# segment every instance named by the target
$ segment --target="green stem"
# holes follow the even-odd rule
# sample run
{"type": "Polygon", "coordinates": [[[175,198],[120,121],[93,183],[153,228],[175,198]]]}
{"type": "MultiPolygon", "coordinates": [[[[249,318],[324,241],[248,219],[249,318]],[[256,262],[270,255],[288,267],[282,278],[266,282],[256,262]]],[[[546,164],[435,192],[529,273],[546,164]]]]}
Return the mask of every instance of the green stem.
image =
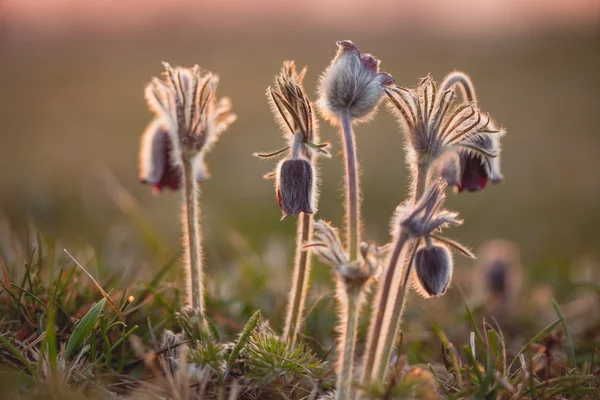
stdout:
{"type": "Polygon", "coordinates": [[[199,217],[198,190],[194,172],[193,162],[191,158],[183,157],[184,197],[184,204],[183,208],[184,220],[184,236],[183,241],[185,248],[186,280],[187,287],[186,296],[186,304],[192,307],[203,314],[204,310],[202,263],[201,243],[201,237],[199,227],[199,217]]]}
{"type": "Polygon", "coordinates": [[[311,253],[309,249],[303,249],[304,244],[309,242],[312,236],[313,222],[313,215],[309,214],[301,213],[298,219],[297,226],[297,234],[296,253],[292,288],[289,301],[284,331],[284,337],[288,338],[290,343],[294,344],[303,320],[310,275],[311,263],[311,253]]]}
{"type": "Polygon", "coordinates": [[[345,160],[346,184],[346,247],[347,252],[351,261],[358,259],[360,243],[360,200],[358,187],[359,183],[355,143],[354,136],[352,129],[352,122],[348,110],[345,110],[341,116],[342,133],[344,144],[344,156],[345,160]]]}
{"type": "MultiPolygon", "coordinates": [[[[371,378],[375,381],[383,381],[386,375],[392,351],[402,319],[406,300],[406,296],[410,287],[410,283],[412,267],[412,260],[411,256],[417,243],[412,243],[408,246],[408,250],[401,261],[405,265],[402,269],[402,274],[398,282],[397,292],[391,311],[388,328],[384,333],[384,337],[381,350],[377,349],[376,354],[379,355],[376,365],[376,369],[373,369],[371,378]]],[[[418,165],[414,192],[411,200],[414,204],[423,194],[427,186],[427,180],[429,165],[427,164],[418,165]]]]}
{"type": "Polygon", "coordinates": [[[353,370],[355,347],[357,333],[361,288],[345,288],[347,296],[345,304],[346,308],[345,317],[346,315],[345,328],[340,345],[339,358],[339,363],[340,369],[338,372],[336,390],[336,400],[345,400],[350,399],[353,374],[353,370]]]}

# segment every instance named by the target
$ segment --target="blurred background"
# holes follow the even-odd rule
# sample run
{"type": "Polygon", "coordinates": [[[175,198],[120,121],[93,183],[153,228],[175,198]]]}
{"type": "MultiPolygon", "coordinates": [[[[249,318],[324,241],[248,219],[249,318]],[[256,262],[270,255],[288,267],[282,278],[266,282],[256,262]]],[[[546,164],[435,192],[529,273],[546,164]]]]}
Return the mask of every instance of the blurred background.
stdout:
{"type": "MultiPolygon", "coordinates": [[[[162,72],[161,60],[184,66],[197,64],[221,75],[220,95],[231,97],[238,119],[207,157],[212,178],[201,186],[203,222],[208,275],[218,277],[246,265],[254,265],[251,289],[265,288],[260,305],[275,312],[285,304],[294,247],[295,218],[279,222],[281,214],[274,196],[272,182],[261,179],[275,165],[252,158],[252,152],[280,148],[283,142],[265,99],[265,91],[286,58],[309,66],[305,87],[314,100],[317,79],[336,52],[335,40],[348,39],[382,60],[381,69],[392,74],[399,85],[412,86],[429,73],[438,81],[455,68],[469,73],[475,83],[480,103],[509,132],[503,140],[502,167],[506,182],[475,194],[450,195],[448,206],[465,218],[465,224],[449,234],[477,250],[488,240],[501,238],[517,244],[526,273],[524,278],[560,291],[559,283],[580,278],[573,275],[583,263],[597,273],[600,254],[600,180],[598,173],[600,134],[596,118],[600,105],[600,0],[512,0],[407,2],[388,0],[279,1],[37,0],[0,0],[0,195],[2,255],[10,258],[9,230],[22,238],[35,230],[43,236],[92,247],[114,272],[133,268],[132,281],[143,275],[141,265],[156,268],[156,258],[171,258],[179,248],[179,193],[166,191],[156,196],[138,181],[137,155],[139,138],[151,117],[142,94],[145,83],[162,72]]],[[[356,127],[361,165],[365,237],[383,244],[388,240],[388,221],[394,209],[406,197],[408,178],[404,164],[403,140],[393,117],[381,109],[375,122],[356,127]]],[[[321,198],[318,216],[342,226],[342,161],[336,129],[321,121],[321,139],[332,142],[334,158],[321,160],[321,198]]],[[[475,268],[471,261],[458,258],[457,275],[469,275],[475,268]]],[[[329,282],[329,270],[320,264],[315,270],[315,282],[329,282]]]]}

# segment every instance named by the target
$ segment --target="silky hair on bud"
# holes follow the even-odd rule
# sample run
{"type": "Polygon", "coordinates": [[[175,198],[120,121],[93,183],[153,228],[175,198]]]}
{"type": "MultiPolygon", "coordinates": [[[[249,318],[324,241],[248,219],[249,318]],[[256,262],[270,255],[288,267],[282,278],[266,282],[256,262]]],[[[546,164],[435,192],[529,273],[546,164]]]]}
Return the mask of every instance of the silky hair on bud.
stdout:
{"type": "Polygon", "coordinates": [[[384,88],[394,83],[393,78],[388,73],[379,72],[380,61],[369,54],[361,54],[357,46],[349,40],[337,42],[338,46],[337,54],[328,68],[321,77],[319,87],[320,98],[318,103],[320,110],[324,117],[335,124],[346,111],[352,120],[359,122],[369,120],[374,114],[378,105],[384,94],[384,88]]]}
{"type": "Polygon", "coordinates": [[[453,270],[453,260],[452,255],[447,247],[436,244],[431,244],[418,249],[415,258],[415,273],[418,279],[414,280],[415,288],[424,298],[443,295],[446,291],[452,278],[453,270]]]}
{"type": "Polygon", "coordinates": [[[296,159],[286,159],[279,163],[277,168],[276,183],[276,192],[279,205],[283,212],[283,219],[290,215],[296,215],[302,212],[307,214],[311,214],[315,212],[314,206],[315,200],[315,195],[314,195],[316,183],[314,168],[310,162],[303,158],[296,159]]]}

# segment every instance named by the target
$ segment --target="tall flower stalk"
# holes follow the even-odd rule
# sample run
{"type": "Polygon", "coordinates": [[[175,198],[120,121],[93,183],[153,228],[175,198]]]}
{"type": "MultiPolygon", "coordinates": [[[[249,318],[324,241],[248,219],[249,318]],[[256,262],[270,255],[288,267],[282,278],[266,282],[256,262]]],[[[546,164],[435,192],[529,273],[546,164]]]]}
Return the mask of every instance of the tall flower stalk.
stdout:
{"type": "Polygon", "coordinates": [[[316,212],[317,190],[316,185],[317,179],[316,158],[317,154],[329,156],[326,143],[318,143],[318,125],[313,111],[313,107],[304,90],[302,84],[306,71],[306,67],[298,72],[293,61],[284,61],[281,71],[276,77],[274,84],[267,89],[267,97],[275,118],[288,140],[288,145],[281,149],[267,154],[256,153],[257,158],[270,159],[287,153],[286,158],[279,163],[275,172],[266,177],[275,177],[277,199],[285,219],[290,215],[299,215],[297,221],[296,250],[292,284],[285,321],[284,336],[293,344],[303,321],[311,267],[311,251],[303,246],[312,239],[313,223],[313,213],[316,212]]]}
{"type": "Polygon", "coordinates": [[[395,81],[389,74],[379,71],[380,61],[369,54],[360,53],[358,47],[350,41],[339,41],[337,54],[321,78],[319,89],[320,93],[319,106],[322,113],[332,124],[339,126],[344,149],[345,171],[346,249],[352,261],[358,259],[361,240],[361,223],[358,163],[354,133],[352,127],[353,123],[368,121],[374,114],[380,101],[384,94],[384,89],[395,81]]]}
{"type": "Polygon", "coordinates": [[[360,250],[360,256],[358,260],[351,261],[341,242],[337,230],[328,223],[321,220],[315,223],[315,232],[316,242],[309,244],[308,247],[313,247],[315,252],[323,262],[334,267],[335,271],[336,295],[338,303],[339,332],[337,370],[336,399],[342,400],[349,399],[355,391],[352,387],[354,364],[354,357],[358,325],[358,317],[364,301],[368,283],[379,265],[379,250],[374,243],[361,243],[360,250]]]}
{"type": "MultiPolygon", "coordinates": [[[[427,77],[414,89],[407,89],[396,86],[386,88],[386,94],[390,102],[390,108],[396,115],[406,135],[406,156],[413,179],[412,188],[408,203],[418,208],[431,194],[437,184],[432,182],[434,173],[438,172],[449,185],[457,186],[460,192],[463,188],[480,190],[485,186],[480,184],[489,177],[495,182],[501,179],[499,168],[499,138],[504,134],[504,130],[496,128],[488,116],[482,113],[475,102],[475,91],[469,78],[464,74],[456,72],[447,76],[439,91],[431,78],[427,77]],[[454,105],[456,84],[460,87],[466,99],[465,103],[454,105]],[[477,161],[465,162],[466,157],[477,161]]],[[[384,326],[381,336],[370,332],[365,359],[365,368],[362,378],[363,382],[384,380],[387,371],[391,354],[406,302],[406,297],[411,284],[426,296],[443,294],[451,276],[451,270],[443,266],[452,265],[446,246],[452,247],[464,254],[472,257],[470,251],[452,240],[441,237],[433,231],[425,235],[415,236],[395,265],[393,257],[388,264],[385,279],[381,282],[376,301],[376,312],[372,316],[371,327],[384,326]],[[386,289],[394,282],[396,286],[391,292],[386,289]],[[386,299],[380,295],[391,293],[386,299]],[[419,278],[415,283],[413,276],[419,278]],[[419,248],[423,242],[425,247],[419,248]]],[[[402,234],[396,234],[395,239],[397,243],[402,234]]],[[[438,196],[440,204],[443,196],[438,196]]]]}
{"type": "MultiPolygon", "coordinates": [[[[343,251],[336,231],[325,236],[326,226],[322,226],[321,236],[330,238],[326,248],[330,250],[337,248],[332,254],[337,256],[329,262],[340,271],[347,270],[351,264],[350,270],[359,270],[368,264],[370,277],[379,261],[372,265],[365,261],[371,258],[366,252],[372,247],[361,242],[361,224],[359,178],[355,139],[352,124],[367,121],[373,117],[387,87],[393,84],[394,80],[389,74],[379,71],[380,61],[370,54],[361,53],[356,45],[350,41],[339,41],[337,54],[321,77],[319,87],[320,96],[318,105],[323,116],[340,129],[345,163],[345,250],[343,251]]],[[[336,280],[337,297],[340,308],[341,331],[338,343],[338,366],[337,399],[346,399],[350,397],[353,369],[358,317],[364,297],[366,279],[358,285],[340,272],[341,279],[336,280]]],[[[327,250],[321,249],[320,257],[327,258],[322,252],[327,250]]]]}
{"type": "Polygon", "coordinates": [[[204,294],[201,237],[199,222],[200,215],[198,182],[208,179],[209,175],[203,158],[220,136],[237,117],[231,111],[231,104],[228,98],[217,99],[216,92],[219,79],[210,72],[202,71],[197,65],[192,68],[172,67],[167,63],[163,63],[166,71],[164,81],[154,77],[144,90],[149,107],[156,115],[155,120],[148,127],[142,138],[140,154],[140,178],[142,182],[152,184],[156,192],[161,191],[164,186],[173,189],[183,188],[182,223],[186,288],[186,305],[200,313],[204,313],[204,294]]]}

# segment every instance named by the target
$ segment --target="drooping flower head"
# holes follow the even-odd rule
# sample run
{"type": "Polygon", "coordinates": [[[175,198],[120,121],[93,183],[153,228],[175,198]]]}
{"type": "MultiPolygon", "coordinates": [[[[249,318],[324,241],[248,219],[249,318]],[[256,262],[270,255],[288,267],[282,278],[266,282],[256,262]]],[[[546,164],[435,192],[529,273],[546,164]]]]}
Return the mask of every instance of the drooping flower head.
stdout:
{"type": "MultiPolygon", "coordinates": [[[[458,192],[465,190],[473,192],[484,189],[488,181],[499,183],[504,179],[500,169],[500,135],[495,135],[491,137],[474,137],[473,140],[475,145],[488,152],[488,157],[484,157],[481,153],[474,152],[468,148],[458,148],[454,157],[450,157],[441,163],[440,172],[449,185],[455,186],[458,192]]],[[[444,79],[441,85],[442,91],[457,87],[461,93],[464,101],[473,102],[477,101],[475,89],[471,79],[464,72],[455,71],[448,74],[444,79]]],[[[490,130],[499,131],[494,122],[490,120],[490,130]]]]}
{"type": "Polygon", "coordinates": [[[488,178],[497,181],[502,179],[497,158],[500,150],[499,139],[506,131],[494,127],[489,116],[481,112],[476,103],[470,101],[460,104],[455,104],[456,96],[454,87],[442,84],[442,90],[438,92],[436,84],[428,76],[414,89],[407,89],[396,86],[385,89],[390,102],[390,108],[395,113],[407,136],[407,151],[409,165],[431,165],[447,152],[453,151],[461,158],[460,162],[453,160],[454,164],[448,164],[442,174],[449,184],[459,186],[459,190],[464,189],[470,190],[483,188],[488,178]]]}
{"type": "Polygon", "coordinates": [[[500,154],[501,150],[499,137],[495,136],[476,136],[469,140],[482,151],[475,151],[468,147],[464,146],[451,152],[447,157],[440,161],[440,175],[450,186],[454,186],[459,193],[465,190],[470,192],[474,192],[482,190],[486,187],[488,181],[495,183],[499,183],[503,181],[503,176],[500,170],[500,154]]]}
{"type": "Polygon", "coordinates": [[[317,154],[329,155],[326,149],[328,143],[318,144],[318,124],[314,114],[312,105],[305,93],[302,84],[306,71],[306,67],[297,73],[294,61],[284,61],[281,71],[276,77],[274,84],[267,89],[267,98],[275,118],[288,141],[288,145],[281,149],[266,154],[256,153],[255,156],[265,159],[273,158],[283,154],[287,154],[286,158],[279,163],[274,173],[265,177],[275,177],[275,189],[278,203],[283,213],[283,218],[303,212],[309,214],[316,212],[316,193],[317,175],[314,166],[314,159],[317,154]]]}
{"type": "Polygon", "coordinates": [[[163,63],[166,69],[164,81],[154,77],[144,90],[149,108],[157,115],[143,135],[140,151],[140,180],[144,183],[152,184],[155,190],[159,191],[166,187],[176,190],[181,187],[181,164],[184,158],[192,160],[196,179],[202,181],[210,177],[203,158],[219,137],[236,119],[236,115],[231,112],[231,101],[227,98],[217,99],[218,77],[209,72],[203,71],[197,65],[192,68],[172,67],[167,63],[163,63]]]}
{"type": "Polygon", "coordinates": [[[458,219],[458,214],[443,209],[445,183],[441,181],[435,181],[417,203],[406,202],[397,208],[391,224],[392,235],[396,238],[403,232],[407,234],[410,239],[417,240],[411,258],[414,262],[416,278],[414,282],[416,288],[424,297],[437,296],[444,294],[451,280],[453,268],[453,261],[448,246],[470,257],[474,257],[472,253],[461,244],[453,240],[439,234],[442,229],[459,225],[463,222],[458,219]],[[425,242],[424,246],[418,245],[425,242]]]}
{"type": "Polygon", "coordinates": [[[338,49],[336,56],[321,77],[319,87],[320,98],[318,104],[322,115],[333,123],[337,123],[345,112],[352,120],[358,122],[367,120],[371,118],[384,94],[384,88],[394,83],[394,79],[388,74],[384,72],[379,72],[380,61],[370,54],[360,53],[359,49],[351,40],[337,41],[338,49]]]}

